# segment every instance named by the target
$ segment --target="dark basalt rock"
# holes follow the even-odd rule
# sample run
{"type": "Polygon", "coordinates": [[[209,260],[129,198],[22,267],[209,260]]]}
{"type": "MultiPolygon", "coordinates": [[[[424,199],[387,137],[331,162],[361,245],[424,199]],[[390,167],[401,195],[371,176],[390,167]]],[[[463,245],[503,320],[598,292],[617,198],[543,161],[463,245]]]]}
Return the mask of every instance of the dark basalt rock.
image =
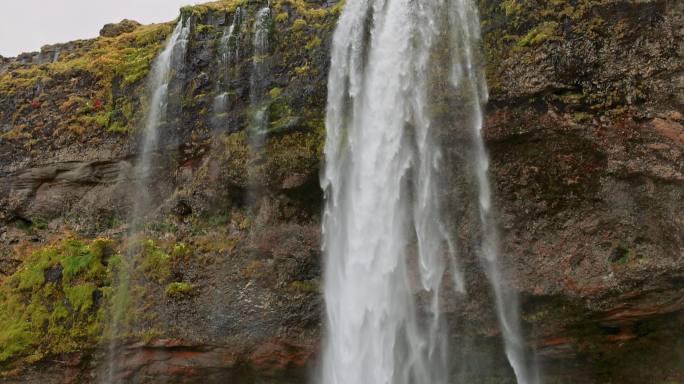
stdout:
{"type": "Polygon", "coordinates": [[[44,276],[45,282],[57,283],[61,283],[62,277],[63,268],[59,265],[44,270],[44,276]]]}

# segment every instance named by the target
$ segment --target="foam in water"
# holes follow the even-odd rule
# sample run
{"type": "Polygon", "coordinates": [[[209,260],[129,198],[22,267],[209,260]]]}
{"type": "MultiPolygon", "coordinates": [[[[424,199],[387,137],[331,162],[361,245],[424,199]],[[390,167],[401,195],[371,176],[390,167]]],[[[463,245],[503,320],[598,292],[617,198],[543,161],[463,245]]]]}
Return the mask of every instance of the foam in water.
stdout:
{"type": "Polygon", "coordinates": [[[435,138],[435,129],[446,129],[436,123],[429,107],[445,84],[451,87],[450,93],[464,95],[464,120],[454,125],[465,131],[463,135],[471,138],[475,181],[478,187],[478,202],[482,239],[480,258],[495,295],[496,307],[508,358],[519,383],[534,383],[538,380],[527,368],[519,327],[517,302],[512,290],[505,290],[498,264],[498,243],[487,176],[488,160],[481,135],[482,106],[488,95],[482,73],[474,57],[474,49],[479,41],[479,20],[475,5],[469,0],[418,2],[407,0],[349,0],[346,5],[334,34],[328,87],[326,165],[322,183],[326,196],[323,224],[325,261],[325,293],[328,334],[324,351],[322,380],[324,384],[445,383],[449,381],[447,333],[441,312],[440,293],[447,270],[451,270],[455,289],[463,292],[465,284],[456,262],[455,247],[443,218],[439,185],[445,174],[441,150],[435,138]],[[444,62],[434,62],[433,57],[446,45],[451,72],[437,84],[428,74],[444,62]],[[429,297],[427,304],[417,305],[415,297],[421,291],[429,297]]]}
{"type": "MultiPolygon", "coordinates": [[[[181,68],[184,63],[190,27],[188,21],[179,20],[163,50],[154,61],[148,79],[149,102],[138,161],[134,170],[136,174],[134,187],[132,193],[133,208],[130,217],[130,229],[129,236],[133,234],[147,211],[152,206],[148,187],[153,168],[153,154],[159,150],[160,135],[159,128],[167,114],[168,89],[173,73],[181,68]]],[[[117,377],[116,354],[117,343],[116,338],[120,331],[121,321],[125,316],[128,308],[124,306],[117,306],[115,302],[112,309],[110,331],[110,340],[107,369],[104,382],[108,384],[123,382],[117,377]]],[[[130,272],[126,268],[122,267],[118,277],[118,285],[117,290],[129,290],[130,272]]],[[[135,250],[130,248],[125,257],[129,260],[135,250]]]]}

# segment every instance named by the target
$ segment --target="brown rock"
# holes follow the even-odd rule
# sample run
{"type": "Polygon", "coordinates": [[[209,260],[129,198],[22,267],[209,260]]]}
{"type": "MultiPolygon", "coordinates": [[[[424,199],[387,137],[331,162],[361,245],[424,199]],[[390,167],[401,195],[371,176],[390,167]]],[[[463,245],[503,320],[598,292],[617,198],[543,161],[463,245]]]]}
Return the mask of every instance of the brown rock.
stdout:
{"type": "Polygon", "coordinates": [[[118,23],[112,23],[104,25],[100,32],[100,36],[107,37],[115,37],[124,33],[131,32],[141,25],[141,24],[135,21],[127,19],[125,19],[118,23]]]}

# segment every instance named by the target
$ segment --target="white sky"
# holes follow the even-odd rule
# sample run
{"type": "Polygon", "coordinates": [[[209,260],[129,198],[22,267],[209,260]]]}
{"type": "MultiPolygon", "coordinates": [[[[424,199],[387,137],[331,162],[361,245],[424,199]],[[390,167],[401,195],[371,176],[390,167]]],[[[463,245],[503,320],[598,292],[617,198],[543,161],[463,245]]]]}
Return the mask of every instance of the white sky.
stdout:
{"type": "Polygon", "coordinates": [[[178,11],[182,5],[206,2],[198,0],[0,0],[0,56],[11,57],[23,52],[38,51],[42,45],[66,42],[71,40],[97,37],[103,24],[120,21],[125,18],[135,20],[143,24],[173,20],[178,15],[178,11]]]}

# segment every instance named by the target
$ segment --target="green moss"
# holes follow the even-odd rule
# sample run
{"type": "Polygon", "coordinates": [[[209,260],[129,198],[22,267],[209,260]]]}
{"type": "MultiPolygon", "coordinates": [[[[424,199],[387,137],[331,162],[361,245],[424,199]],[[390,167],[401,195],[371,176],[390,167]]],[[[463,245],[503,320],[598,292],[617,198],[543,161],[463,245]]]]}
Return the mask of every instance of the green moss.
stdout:
{"type": "Polygon", "coordinates": [[[630,247],[623,242],[619,241],[614,241],[613,244],[613,250],[612,248],[610,259],[612,263],[623,265],[636,261],[643,257],[640,255],[638,255],[636,249],[630,247]]]}
{"type": "MultiPolygon", "coordinates": [[[[110,132],[123,132],[130,131],[132,125],[130,120],[122,118],[115,107],[117,103],[113,99],[116,90],[124,90],[124,99],[130,101],[142,94],[143,80],[147,75],[154,60],[171,30],[172,23],[137,27],[134,31],[114,37],[100,37],[96,39],[83,41],[75,49],[64,54],[58,62],[32,66],[25,69],[13,69],[0,76],[0,92],[10,95],[19,94],[32,94],[38,84],[58,88],[67,100],[59,106],[60,112],[64,114],[56,134],[60,131],[80,135],[92,127],[100,127],[110,132]],[[86,95],[79,94],[82,90],[82,86],[76,87],[75,83],[66,81],[76,76],[88,80],[86,87],[95,91],[86,95]]],[[[33,140],[32,131],[18,132],[21,124],[13,124],[14,128],[2,136],[7,139],[19,139],[33,140]]],[[[31,108],[16,111],[18,121],[40,111],[33,104],[44,105],[40,98],[31,103],[31,108]]],[[[41,127],[34,125],[34,129],[37,133],[41,127]]]]}
{"type": "Polygon", "coordinates": [[[137,258],[138,268],[143,272],[146,277],[159,283],[163,283],[171,275],[171,265],[170,267],[171,256],[166,253],[151,239],[141,241],[138,245],[140,253],[137,258]]]}
{"type": "Polygon", "coordinates": [[[211,34],[216,32],[216,27],[212,25],[208,24],[198,24],[195,30],[196,35],[197,34],[211,34]]]}
{"type": "Polygon", "coordinates": [[[307,50],[311,50],[320,46],[322,41],[321,40],[318,36],[314,36],[305,46],[305,47],[307,50]]]}
{"type": "Polygon", "coordinates": [[[297,119],[297,117],[293,115],[292,109],[285,98],[276,97],[267,107],[268,115],[270,119],[270,122],[268,131],[272,133],[280,130],[293,124],[297,119]]]}
{"type": "Polygon", "coordinates": [[[315,293],[320,292],[320,281],[316,279],[311,279],[313,280],[309,280],[295,281],[289,284],[290,289],[300,292],[307,293],[315,293]]]}
{"type": "Polygon", "coordinates": [[[279,97],[282,93],[282,89],[277,87],[276,88],[272,88],[269,92],[269,97],[270,95],[271,99],[275,99],[279,97]]]}
{"type": "Polygon", "coordinates": [[[317,20],[325,18],[330,15],[334,14],[334,12],[339,11],[334,7],[328,8],[317,6],[305,0],[282,0],[277,3],[281,6],[287,4],[290,6],[295,8],[298,14],[309,20],[317,20]]]}
{"type": "Polygon", "coordinates": [[[536,45],[541,43],[552,38],[556,33],[558,27],[558,23],[553,21],[547,21],[529,31],[524,37],[517,41],[516,45],[519,47],[523,47],[531,45],[536,45]]]}
{"type": "Polygon", "coordinates": [[[158,329],[154,328],[150,328],[145,330],[140,333],[140,338],[146,343],[148,343],[160,336],[163,332],[158,329]]]}
{"type": "Polygon", "coordinates": [[[108,133],[119,134],[128,134],[132,132],[132,131],[131,127],[125,126],[119,122],[115,122],[108,127],[107,130],[108,133]]]}
{"type": "Polygon", "coordinates": [[[296,31],[302,30],[307,24],[306,20],[299,18],[294,21],[292,27],[293,30],[296,31]]]}
{"type": "Polygon", "coordinates": [[[48,228],[48,224],[47,221],[39,217],[36,217],[32,219],[32,227],[38,230],[44,230],[48,228]]]}
{"type": "Polygon", "coordinates": [[[582,112],[576,112],[574,113],[573,114],[573,121],[577,123],[584,123],[592,120],[592,115],[588,113],[582,112]]]}
{"type": "Polygon", "coordinates": [[[321,153],[322,143],[324,139],[320,132],[293,132],[295,133],[272,139],[267,142],[267,150],[269,154],[269,161],[265,164],[267,173],[269,178],[274,177],[278,179],[294,174],[306,174],[312,170],[318,169],[321,153]]]}
{"type": "Polygon", "coordinates": [[[192,284],[185,282],[173,282],[166,286],[165,292],[168,297],[178,298],[186,296],[192,293],[195,288],[192,284]]]}
{"type": "Polygon", "coordinates": [[[42,218],[38,217],[35,217],[29,220],[18,220],[15,224],[17,228],[26,232],[32,234],[40,230],[44,230],[48,228],[48,222],[42,218]]]}
{"type": "Polygon", "coordinates": [[[181,8],[181,14],[183,21],[190,17],[202,18],[210,12],[234,12],[237,7],[246,5],[248,0],[223,0],[221,1],[216,1],[208,3],[196,5],[189,5],[181,8]]]}
{"type": "Polygon", "coordinates": [[[512,16],[517,14],[521,12],[523,8],[523,5],[519,3],[515,0],[505,0],[501,2],[501,6],[507,16],[512,16]]]}
{"type": "Polygon", "coordinates": [[[111,110],[107,112],[101,112],[94,116],[94,120],[96,124],[97,124],[101,127],[105,128],[109,126],[110,121],[112,114],[111,110]]]}
{"type": "Polygon", "coordinates": [[[78,274],[88,268],[95,259],[95,257],[89,248],[82,247],[82,243],[70,239],[62,249],[65,256],[60,262],[63,268],[63,274],[67,281],[71,281],[78,274]]]}
{"type": "Polygon", "coordinates": [[[105,287],[110,280],[101,259],[112,243],[106,239],[99,239],[89,243],[69,239],[37,250],[27,257],[20,269],[11,276],[0,283],[0,332],[0,371],[14,367],[22,362],[34,362],[50,355],[78,350],[94,346],[102,330],[104,311],[100,308],[95,308],[95,293],[99,286],[105,287]],[[61,277],[57,272],[61,270],[61,277]]]}
{"type": "Polygon", "coordinates": [[[310,69],[308,62],[307,64],[295,68],[295,73],[300,76],[309,73],[310,69]]]}
{"type": "Polygon", "coordinates": [[[113,276],[113,286],[103,292],[110,302],[109,311],[111,316],[110,328],[107,333],[112,337],[116,337],[126,329],[133,323],[136,312],[132,310],[133,300],[131,293],[131,284],[130,267],[124,258],[118,255],[111,258],[109,266],[113,276]]]}
{"type": "Polygon", "coordinates": [[[93,303],[93,299],[96,288],[95,284],[91,284],[83,284],[71,287],[65,287],[64,290],[66,296],[72,308],[78,312],[84,312],[88,310],[92,307],[93,303]]]}
{"type": "Polygon", "coordinates": [[[171,252],[171,258],[174,259],[181,259],[186,257],[192,254],[192,252],[189,246],[185,243],[180,243],[174,244],[174,245],[171,252]]]}
{"type": "Polygon", "coordinates": [[[276,15],[275,20],[278,23],[283,23],[287,21],[289,17],[289,16],[287,12],[281,12],[276,15]]]}

